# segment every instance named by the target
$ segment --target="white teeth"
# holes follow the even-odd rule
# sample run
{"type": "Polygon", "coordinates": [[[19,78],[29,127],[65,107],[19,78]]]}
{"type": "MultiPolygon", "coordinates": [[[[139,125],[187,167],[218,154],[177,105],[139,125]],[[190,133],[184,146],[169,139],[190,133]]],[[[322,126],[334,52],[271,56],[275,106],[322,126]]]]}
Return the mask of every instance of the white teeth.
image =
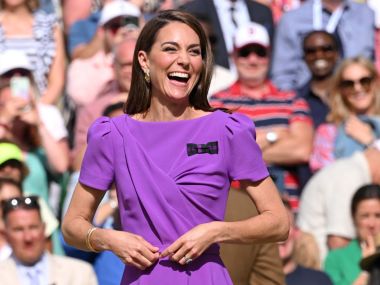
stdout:
{"type": "Polygon", "coordinates": [[[189,78],[189,74],[185,73],[178,72],[174,72],[169,74],[171,76],[172,76],[184,78],[189,78]]]}
{"type": "Polygon", "coordinates": [[[314,63],[314,66],[318,68],[326,68],[328,65],[328,61],[323,59],[318,59],[320,60],[316,60],[314,63]]]}

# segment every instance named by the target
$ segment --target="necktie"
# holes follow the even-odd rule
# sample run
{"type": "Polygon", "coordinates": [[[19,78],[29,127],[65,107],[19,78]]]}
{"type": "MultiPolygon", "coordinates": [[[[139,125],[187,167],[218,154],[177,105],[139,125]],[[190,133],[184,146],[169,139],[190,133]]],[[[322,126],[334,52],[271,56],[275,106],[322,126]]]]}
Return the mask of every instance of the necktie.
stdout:
{"type": "Polygon", "coordinates": [[[29,279],[30,285],[40,285],[39,279],[38,276],[39,278],[39,273],[37,269],[35,268],[30,268],[27,274],[29,279]]]}

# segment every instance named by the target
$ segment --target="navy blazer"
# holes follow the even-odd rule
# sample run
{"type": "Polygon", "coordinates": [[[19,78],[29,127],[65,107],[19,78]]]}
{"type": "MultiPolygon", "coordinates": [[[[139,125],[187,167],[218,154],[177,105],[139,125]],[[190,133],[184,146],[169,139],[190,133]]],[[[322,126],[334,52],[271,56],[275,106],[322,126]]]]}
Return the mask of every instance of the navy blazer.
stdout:
{"type": "MultiPolygon", "coordinates": [[[[181,6],[180,9],[196,15],[201,15],[209,20],[214,32],[217,37],[217,42],[215,48],[215,63],[224,67],[229,68],[228,54],[221,26],[215,6],[213,0],[193,0],[181,6]]],[[[251,21],[258,23],[266,27],[270,36],[272,42],[274,31],[274,24],[271,9],[263,4],[250,0],[244,0],[247,6],[249,14],[251,21]]]]}

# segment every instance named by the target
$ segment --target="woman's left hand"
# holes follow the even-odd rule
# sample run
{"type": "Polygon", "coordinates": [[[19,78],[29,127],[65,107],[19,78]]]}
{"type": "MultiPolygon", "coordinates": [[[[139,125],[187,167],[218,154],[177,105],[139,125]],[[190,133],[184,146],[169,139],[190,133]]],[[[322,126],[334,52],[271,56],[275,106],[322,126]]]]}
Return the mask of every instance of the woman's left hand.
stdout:
{"type": "Polygon", "coordinates": [[[370,125],[369,124],[362,121],[357,117],[355,116],[351,116],[347,119],[346,123],[345,130],[347,134],[360,143],[364,145],[367,145],[371,143],[374,139],[373,131],[370,125]]]}
{"type": "Polygon", "coordinates": [[[171,261],[175,261],[183,265],[193,260],[198,257],[212,244],[216,242],[216,237],[218,236],[219,222],[210,222],[212,223],[201,224],[195,227],[180,237],[172,244],[161,253],[161,258],[168,256],[170,256],[171,261]]]}

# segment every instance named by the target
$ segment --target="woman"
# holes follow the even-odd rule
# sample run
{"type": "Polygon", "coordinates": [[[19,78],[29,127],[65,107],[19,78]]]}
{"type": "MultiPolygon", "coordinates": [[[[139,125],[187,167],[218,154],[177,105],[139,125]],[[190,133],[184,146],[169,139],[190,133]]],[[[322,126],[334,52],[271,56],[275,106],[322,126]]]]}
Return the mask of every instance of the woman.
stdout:
{"type": "Polygon", "coordinates": [[[79,181],[63,223],[63,233],[68,243],[79,248],[92,251],[111,250],[126,264],[122,284],[232,284],[219,256],[217,242],[238,242],[243,243],[277,241],[286,238],[289,227],[288,219],[277,190],[269,176],[257,145],[254,140],[253,122],[243,116],[212,110],[206,100],[212,71],[212,61],[209,44],[202,28],[194,17],[184,12],[169,10],[160,13],[145,25],[138,39],[134,55],[131,87],[125,110],[127,114],[111,119],[103,117],[97,120],[90,129],[87,149],[82,165],[79,181]],[[231,180],[240,180],[254,201],[260,214],[253,218],[238,222],[223,222],[226,200],[231,180]],[[90,222],[105,191],[115,182],[123,231],[108,230],[95,228],[90,222]]]}
{"type": "Polygon", "coordinates": [[[369,273],[361,270],[359,265],[362,258],[369,256],[374,253],[376,249],[375,244],[375,236],[380,233],[380,186],[376,184],[370,184],[360,187],[352,198],[351,208],[351,212],[357,233],[357,239],[353,240],[345,247],[337,249],[331,251],[326,258],[324,266],[325,270],[333,281],[334,285],[367,285],[369,273]]]}
{"type": "Polygon", "coordinates": [[[358,150],[361,151],[371,144],[374,140],[380,136],[380,95],[379,76],[373,64],[367,59],[360,57],[356,57],[342,62],[335,75],[330,95],[330,112],[327,117],[328,123],[320,125],[316,132],[314,143],[314,147],[310,162],[311,169],[315,171],[329,164],[336,159],[349,156],[358,150]]]}
{"type": "Polygon", "coordinates": [[[59,99],[63,91],[65,66],[64,61],[64,46],[62,32],[60,27],[54,15],[49,15],[41,10],[38,10],[39,4],[38,0],[0,0],[0,52],[7,50],[21,50],[28,54],[29,58],[33,65],[33,74],[38,90],[38,96],[43,103],[50,104],[55,104],[59,99]]]}

